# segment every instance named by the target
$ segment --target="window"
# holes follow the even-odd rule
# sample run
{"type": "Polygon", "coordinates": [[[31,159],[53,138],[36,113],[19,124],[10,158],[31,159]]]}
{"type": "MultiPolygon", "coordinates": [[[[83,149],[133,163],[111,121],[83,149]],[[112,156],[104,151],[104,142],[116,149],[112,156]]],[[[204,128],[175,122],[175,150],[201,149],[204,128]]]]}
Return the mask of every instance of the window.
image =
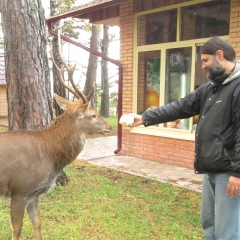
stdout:
{"type": "MultiPolygon", "coordinates": [[[[167,49],[166,52],[166,61],[165,84],[165,99],[164,103],[166,104],[174,101],[185,96],[190,93],[191,85],[191,64],[192,52],[192,48],[188,47],[187,48],[167,49]]],[[[183,120],[178,120],[168,124],[163,125],[166,127],[177,127],[183,129],[189,129],[189,119],[183,120]]]]}
{"type": "Polygon", "coordinates": [[[206,72],[201,69],[202,65],[200,53],[201,46],[197,46],[195,49],[195,64],[194,66],[195,70],[194,81],[194,85],[192,90],[194,90],[196,89],[201,85],[207,81],[206,74],[206,72]]]}
{"type": "Polygon", "coordinates": [[[138,19],[138,44],[139,46],[143,45],[158,44],[158,43],[175,42],[176,40],[177,16],[177,10],[175,9],[173,10],[161,12],[140,16],[138,19]]]}
{"type": "MultiPolygon", "coordinates": [[[[201,61],[200,50],[201,46],[206,40],[212,36],[222,36],[226,38],[229,34],[230,10],[230,1],[206,1],[206,2],[194,5],[189,2],[188,6],[181,4],[169,7],[169,9],[162,11],[144,14],[139,12],[136,16],[137,30],[137,39],[135,48],[137,59],[137,110],[140,115],[149,108],[156,107],[169,103],[186,95],[197,88],[202,84],[207,81],[205,73],[201,68],[201,61]]],[[[164,124],[159,125],[160,129],[170,130],[177,129],[191,131],[195,129],[197,123],[198,115],[190,119],[178,120],[164,124]]]]}
{"type": "Polygon", "coordinates": [[[165,104],[176,100],[183,97],[187,94],[190,93],[191,79],[191,67],[192,49],[189,47],[185,48],[170,49],[166,50],[166,70],[165,77],[166,75],[165,90],[165,104]]]}
{"type": "Polygon", "coordinates": [[[206,38],[217,35],[221,36],[229,34],[229,20],[230,6],[229,2],[219,2],[218,3],[214,2],[210,2],[202,4],[181,8],[181,40],[185,40],[202,38],[206,38]]]}
{"type": "Polygon", "coordinates": [[[137,101],[138,111],[140,114],[150,107],[156,107],[160,105],[159,99],[160,95],[160,51],[146,51],[148,52],[143,52],[139,53],[138,62],[138,97],[137,101]]]}

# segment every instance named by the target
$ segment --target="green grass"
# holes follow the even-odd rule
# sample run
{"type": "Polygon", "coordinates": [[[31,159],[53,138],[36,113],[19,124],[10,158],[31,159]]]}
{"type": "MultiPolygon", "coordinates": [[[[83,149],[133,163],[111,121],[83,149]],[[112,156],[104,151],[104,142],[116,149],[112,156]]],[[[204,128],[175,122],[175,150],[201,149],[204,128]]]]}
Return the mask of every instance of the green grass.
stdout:
{"type": "Polygon", "coordinates": [[[104,120],[110,124],[112,126],[111,135],[117,135],[118,125],[118,120],[117,116],[115,117],[104,118],[104,120]]]}
{"type": "MultiPolygon", "coordinates": [[[[40,201],[40,207],[43,239],[50,240],[68,240],[72,239],[79,240],[167,240],[188,240],[203,239],[199,216],[200,194],[181,188],[176,187],[166,183],[161,183],[143,178],[92,165],[80,161],[76,161],[66,169],[71,182],[67,186],[54,188],[50,193],[41,196],[40,201]]],[[[6,240],[11,239],[9,207],[9,201],[0,200],[0,240],[6,240]]],[[[26,216],[24,220],[22,235],[24,239],[34,239],[33,232],[30,222],[26,216]]]]}
{"type": "Polygon", "coordinates": [[[117,116],[115,117],[104,118],[104,120],[108,122],[113,128],[117,128],[118,124],[118,120],[117,116]]]}

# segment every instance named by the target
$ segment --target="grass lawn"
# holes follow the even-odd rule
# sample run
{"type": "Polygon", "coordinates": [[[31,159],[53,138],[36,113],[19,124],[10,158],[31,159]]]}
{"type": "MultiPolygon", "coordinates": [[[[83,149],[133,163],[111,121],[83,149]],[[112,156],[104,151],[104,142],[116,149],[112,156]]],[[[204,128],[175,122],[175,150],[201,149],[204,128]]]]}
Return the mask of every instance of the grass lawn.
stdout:
{"type": "MultiPolygon", "coordinates": [[[[40,201],[40,207],[43,239],[50,240],[101,240],[175,240],[188,240],[203,239],[199,213],[200,203],[200,194],[165,183],[161,183],[143,178],[126,174],[90,164],[80,161],[74,161],[66,170],[70,180],[67,186],[54,188],[50,193],[41,196],[40,201]]],[[[7,240],[11,239],[9,207],[10,200],[0,200],[0,240],[7,240]]],[[[34,239],[31,224],[27,216],[24,219],[22,235],[25,240],[34,239]]]]}

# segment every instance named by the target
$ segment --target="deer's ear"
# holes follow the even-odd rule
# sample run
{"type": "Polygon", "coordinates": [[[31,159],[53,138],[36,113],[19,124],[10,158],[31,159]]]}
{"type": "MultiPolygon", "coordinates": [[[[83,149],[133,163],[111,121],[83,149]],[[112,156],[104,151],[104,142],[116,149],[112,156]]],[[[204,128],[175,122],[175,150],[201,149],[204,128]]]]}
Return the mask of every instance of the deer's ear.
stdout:
{"type": "Polygon", "coordinates": [[[82,105],[81,104],[79,115],[79,119],[82,119],[84,117],[85,113],[89,108],[89,103],[87,103],[82,105]]]}
{"type": "Polygon", "coordinates": [[[91,102],[89,102],[87,103],[82,105],[83,111],[84,113],[91,108],[91,102]]]}
{"type": "Polygon", "coordinates": [[[69,104],[70,103],[72,103],[70,101],[62,97],[61,97],[55,93],[54,92],[54,96],[57,103],[63,110],[67,110],[66,109],[69,104]]]}
{"type": "Polygon", "coordinates": [[[91,109],[91,102],[90,100],[87,104],[87,109],[91,109]]]}

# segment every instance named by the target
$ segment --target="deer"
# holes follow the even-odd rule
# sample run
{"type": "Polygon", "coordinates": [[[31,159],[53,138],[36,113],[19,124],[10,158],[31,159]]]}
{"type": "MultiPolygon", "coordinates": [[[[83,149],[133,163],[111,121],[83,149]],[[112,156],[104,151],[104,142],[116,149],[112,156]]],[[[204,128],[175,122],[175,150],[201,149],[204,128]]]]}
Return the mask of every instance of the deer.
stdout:
{"type": "MultiPolygon", "coordinates": [[[[12,233],[12,240],[19,240],[23,224],[25,209],[32,223],[36,240],[42,240],[39,207],[39,196],[45,193],[53,186],[58,175],[67,165],[74,161],[84,148],[85,138],[85,134],[95,134],[99,133],[106,134],[111,131],[111,126],[98,115],[97,111],[92,108],[91,103],[84,94],[74,84],[74,89],[68,89],[77,96],[78,101],[74,102],[55,94],[54,95],[56,101],[61,108],[65,110],[63,114],[57,117],[50,126],[40,130],[24,130],[12,131],[0,133],[1,150],[0,155],[0,195],[11,199],[10,210],[12,233]]],[[[55,66],[59,73],[61,79],[63,68],[58,67],[53,59],[55,66]]],[[[73,71],[74,67],[67,70],[73,71]]]]}
{"type": "Polygon", "coordinates": [[[11,204],[10,208],[12,229],[12,240],[18,240],[20,236],[23,222],[24,213],[26,209],[33,226],[37,240],[41,240],[42,238],[40,227],[40,217],[38,208],[40,195],[47,192],[55,182],[58,173],[62,171],[64,167],[71,163],[79,154],[83,149],[85,141],[85,134],[101,133],[105,134],[110,132],[111,126],[101,118],[89,103],[82,103],[82,101],[72,102],[55,94],[55,98],[57,102],[65,111],[62,115],[58,116],[54,121],[51,126],[40,130],[24,130],[4,132],[0,134],[1,149],[0,154],[0,195],[11,198],[11,204]]]}

